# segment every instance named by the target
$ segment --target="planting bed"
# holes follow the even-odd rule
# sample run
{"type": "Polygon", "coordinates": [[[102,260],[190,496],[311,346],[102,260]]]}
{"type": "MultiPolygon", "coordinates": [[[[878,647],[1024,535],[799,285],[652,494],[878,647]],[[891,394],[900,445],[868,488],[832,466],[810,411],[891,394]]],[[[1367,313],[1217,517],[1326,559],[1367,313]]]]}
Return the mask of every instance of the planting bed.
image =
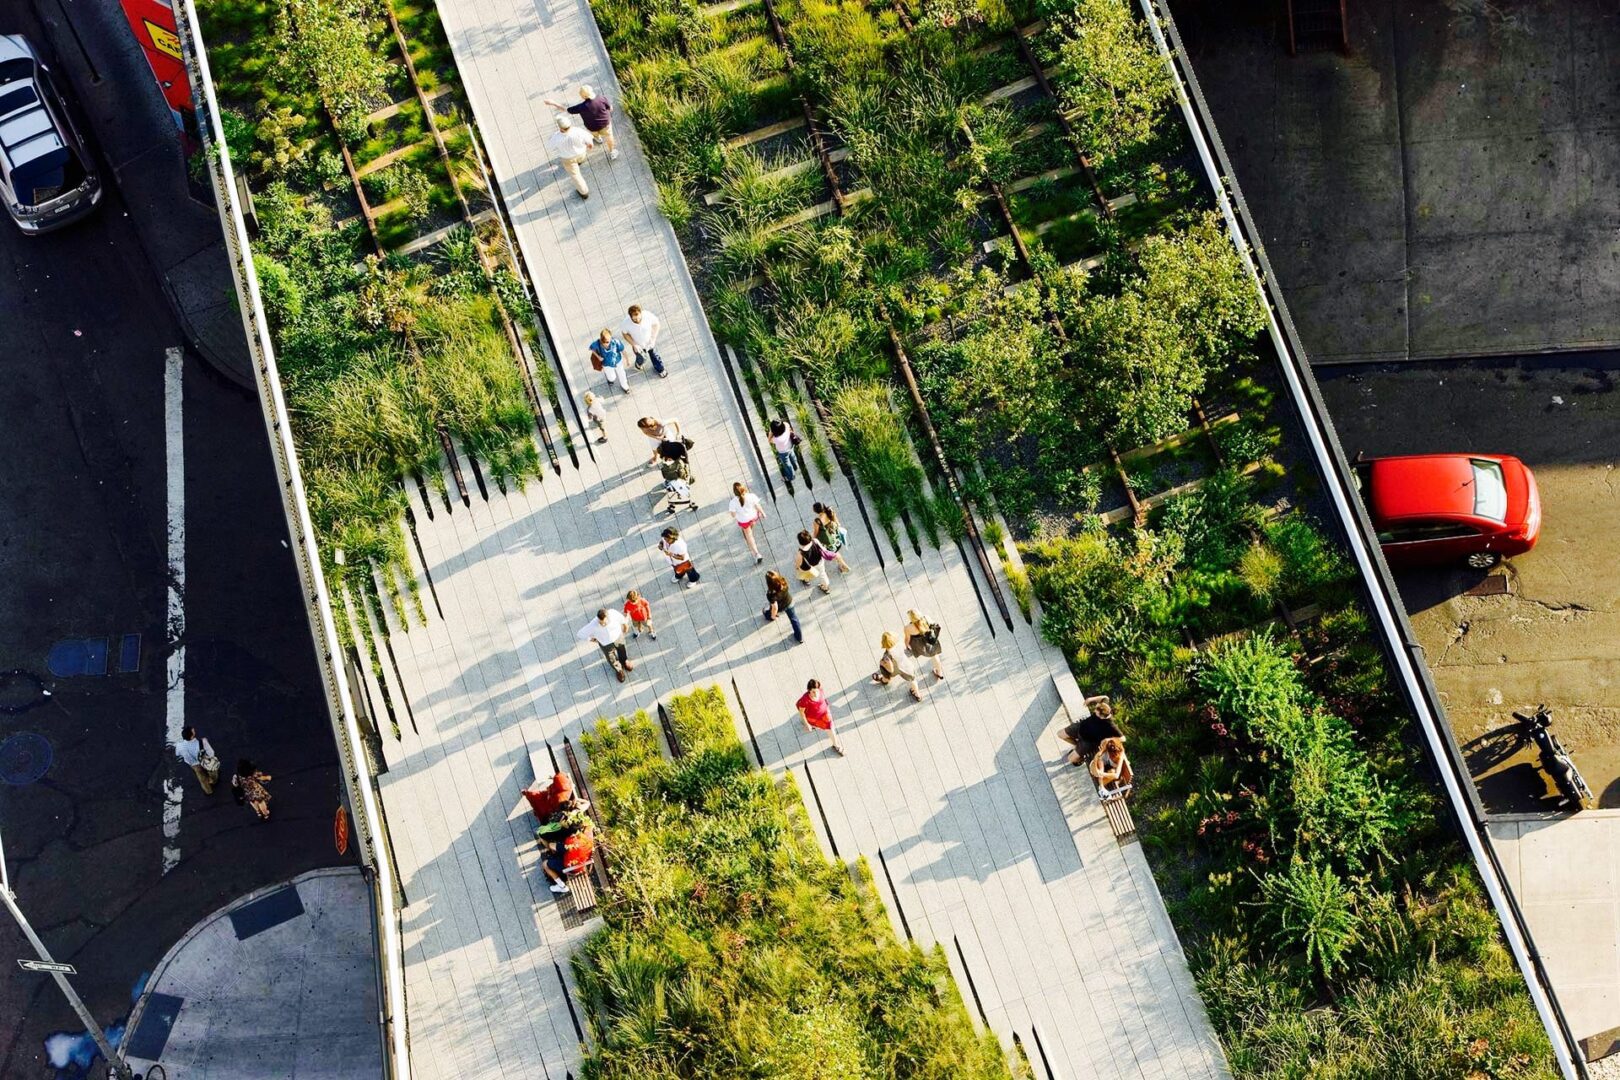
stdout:
{"type": "Polygon", "coordinates": [[[602,844],[610,849],[614,880],[600,901],[605,924],[573,960],[592,1035],[593,1050],[580,1071],[585,1080],[693,1077],[808,1077],[849,1080],[871,1077],[1011,1079],[1015,1072],[993,1034],[977,1034],[939,946],[929,953],[897,939],[863,860],[855,875],[822,857],[794,783],[750,766],[720,689],[713,687],[671,701],[668,727],[682,753],[673,761],[662,756],[658,730],[645,714],[601,723],[583,739],[590,758],[590,787],[603,821],[602,844]]]}
{"type": "Polygon", "coordinates": [[[915,542],[961,517],[929,493],[957,485],[985,516],[1021,603],[1070,659],[1082,684],[1119,702],[1138,771],[1136,820],[1232,1065],[1239,1076],[1551,1077],[1550,1047],[1480,887],[1419,765],[1423,755],[1336,544],[1310,520],[1314,481],[1295,471],[1294,419],[1276,405],[1277,361],[1256,338],[1265,323],[1254,288],[1217,217],[1173,105],[1173,83],[1132,7],[1120,0],[1047,0],[1026,4],[766,0],[701,8],[675,0],[597,0],[596,13],[715,329],[762,413],[817,409],[899,554],[901,529],[915,542]]]}
{"type": "Polygon", "coordinates": [[[533,309],[498,229],[469,114],[432,4],[389,7],[379,0],[202,0],[199,9],[233,166],[255,191],[254,263],[269,317],[325,569],[338,604],[339,627],[351,644],[363,643],[377,668],[376,634],[387,632],[380,605],[391,602],[404,626],[422,608],[407,546],[404,482],[435,486],[446,511],[492,484],[523,483],[556,459],[541,399],[552,397],[547,369],[529,363],[536,344],[533,309]]]}

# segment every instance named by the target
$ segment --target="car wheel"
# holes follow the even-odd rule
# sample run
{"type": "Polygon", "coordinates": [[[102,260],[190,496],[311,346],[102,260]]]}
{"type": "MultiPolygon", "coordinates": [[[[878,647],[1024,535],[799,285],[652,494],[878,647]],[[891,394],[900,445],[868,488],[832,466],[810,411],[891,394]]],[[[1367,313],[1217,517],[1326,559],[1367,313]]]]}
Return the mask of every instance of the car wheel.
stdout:
{"type": "Polygon", "coordinates": [[[1499,553],[1488,551],[1481,551],[1470,554],[1466,560],[1468,567],[1476,569],[1489,569],[1493,567],[1499,562],[1501,557],[1499,553]]]}

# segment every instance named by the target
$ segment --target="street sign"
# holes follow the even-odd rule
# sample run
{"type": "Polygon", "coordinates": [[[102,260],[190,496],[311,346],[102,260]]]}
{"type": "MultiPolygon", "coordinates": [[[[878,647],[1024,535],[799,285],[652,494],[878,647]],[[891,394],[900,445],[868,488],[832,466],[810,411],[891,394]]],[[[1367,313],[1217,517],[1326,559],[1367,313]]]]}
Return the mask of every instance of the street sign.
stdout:
{"type": "Polygon", "coordinates": [[[18,959],[19,967],[29,971],[61,973],[67,975],[76,975],[76,969],[71,965],[63,963],[49,962],[34,960],[18,959]]]}

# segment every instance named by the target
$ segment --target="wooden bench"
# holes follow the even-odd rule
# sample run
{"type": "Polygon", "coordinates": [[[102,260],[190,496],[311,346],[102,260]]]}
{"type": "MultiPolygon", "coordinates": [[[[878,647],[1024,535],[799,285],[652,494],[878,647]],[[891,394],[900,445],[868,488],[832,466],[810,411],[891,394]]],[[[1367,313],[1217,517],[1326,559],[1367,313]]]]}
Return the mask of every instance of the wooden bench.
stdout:
{"type": "Polygon", "coordinates": [[[587,864],[583,869],[566,877],[570,897],[573,902],[576,913],[584,913],[593,909],[597,904],[597,894],[591,864],[587,864]]]}
{"type": "Polygon", "coordinates": [[[1126,797],[1122,795],[1106,799],[1102,801],[1109,824],[1116,840],[1123,845],[1137,838],[1135,828],[1126,797]]]}

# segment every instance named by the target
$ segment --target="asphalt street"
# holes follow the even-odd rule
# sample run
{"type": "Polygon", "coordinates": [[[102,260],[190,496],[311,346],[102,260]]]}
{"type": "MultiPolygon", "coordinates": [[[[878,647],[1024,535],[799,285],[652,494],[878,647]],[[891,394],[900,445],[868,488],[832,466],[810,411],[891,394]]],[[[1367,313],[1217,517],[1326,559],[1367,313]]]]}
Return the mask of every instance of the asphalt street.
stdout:
{"type": "MultiPolygon", "coordinates": [[[[244,754],[273,775],[273,821],[263,825],[231,799],[227,784],[208,798],[166,745],[168,490],[165,397],[165,354],[182,339],[114,185],[95,217],[62,233],[29,240],[0,220],[0,476],[0,671],[20,670],[42,679],[54,694],[43,701],[26,678],[0,677],[0,830],[17,899],[55,956],[78,967],[75,984],[102,1023],[120,1022],[142,977],[191,926],[239,895],[317,867],[351,863],[333,850],[332,818],[342,796],[337,761],[262,422],[254,399],[188,355],[183,368],[185,713],[210,739],[229,769],[244,754]],[[111,638],[113,675],[64,677],[50,675],[46,657],[59,641],[111,638]],[[128,634],[141,635],[138,671],[116,674],[119,642],[128,634]],[[165,836],[165,783],[180,793],[178,819],[165,836]],[[165,847],[179,856],[166,873],[165,847]]],[[[0,1078],[53,1076],[43,1049],[48,1035],[82,1030],[47,977],[21,972],[13,961],[30,950],[8,919],[0,918],[0,1078]]],[[[0,15],[0,31],[40,35],[31,11],[16,3],[0,15]]]]}
{"type": "Polygon", "coordinates": [[[1620,807],[1620,583],[1613,569],[1620,558],[1620,450],[1614,438],[1620,430],[1620,354],[1592,353],[1450,364],[1317,369],[1317,378],[1346,452],[1379,455],[1442,452],[1508,453],[1520,458],[1535,472],[1544,510],[1538,547],[1505,563],[1506,594],[1468,595],[1485,575],[1462,567],[1411,570],[1396,577],[1453,729],[1490,812],[1542,811],[1551,786],[1531,751],[1512,736],[1512,712],[1548,703],[1558,732],[1604,807],[1620,807]]]}

